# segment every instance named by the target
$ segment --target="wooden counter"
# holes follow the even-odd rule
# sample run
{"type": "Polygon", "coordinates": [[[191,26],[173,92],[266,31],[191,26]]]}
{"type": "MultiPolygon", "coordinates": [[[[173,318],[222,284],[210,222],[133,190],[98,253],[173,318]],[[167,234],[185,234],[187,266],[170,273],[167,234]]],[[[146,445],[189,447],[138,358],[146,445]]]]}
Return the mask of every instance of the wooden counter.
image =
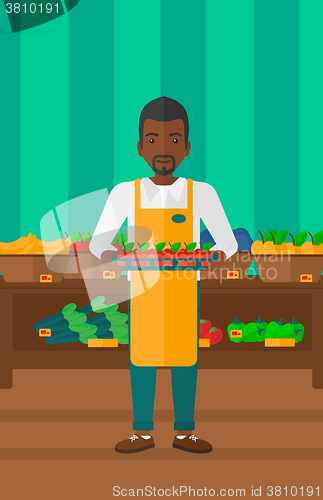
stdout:
{"type": "MultiPolygon", "coordinates": [[[[199,368],[204,369],[266,369],[270,368],[283,369],[313,369],[313,388],[323,388],[323,324],[321,318],[321,307],[323,310],[323,275],[318,283],[263,283],[258,276],[251,276],[243,280],[220,281],[216,280],[201,280],[200,318],[211,320],[213,325],[221,328],[225,335],[220,344],[207,349],[200,349],[199,368]],[[267,322],[284,318],[287,323],[294,317],[305,326],[304,340],[292,348],[265,348],[264,343],[248,344],[236,344],[230,341],[226,329],[236,316],[244,323],[255,321],[259,315],[267,322]]],[[[105,295],[108,302],[118,302],[120,311],[127,312],[127,282],[124,276],[118,280],[87,280],[87,290],[82,280],[63,280],[59,283],[7,283],[0,275],[0,299],[1,309],[0,330],[1,338],[0,361],[0,388],[12,388],[12,369],[101,369],[105,368],[122,369],[129,367],[128,345],[109,349],[103,348],[91,349],[80,343],[49,345],[34,330],[34,324],[39,320],[60,311],[68,302],[75,302],[79,308],[89,303],[89,296],[105,295]]]]}

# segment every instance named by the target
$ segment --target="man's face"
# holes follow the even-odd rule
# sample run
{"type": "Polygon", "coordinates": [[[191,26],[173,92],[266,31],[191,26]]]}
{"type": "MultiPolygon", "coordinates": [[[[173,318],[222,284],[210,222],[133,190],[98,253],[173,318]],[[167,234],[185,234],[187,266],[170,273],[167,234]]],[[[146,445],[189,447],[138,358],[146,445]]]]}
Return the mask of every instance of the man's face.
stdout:
{"type": "Polygon", "coordinates": [[[143,134],[143,144],[141,149],[140,140],[137,145],[139,155],[142,156],[149,166],[159,175],[169,175],[178,167],[186,156],[188,156],[190,149],[190,145],[189,140],[186,149],[185,144],[184,124],[182,120],[178,119],[166,122],[162,122],[149,119],[144,121],[143,134]]]}

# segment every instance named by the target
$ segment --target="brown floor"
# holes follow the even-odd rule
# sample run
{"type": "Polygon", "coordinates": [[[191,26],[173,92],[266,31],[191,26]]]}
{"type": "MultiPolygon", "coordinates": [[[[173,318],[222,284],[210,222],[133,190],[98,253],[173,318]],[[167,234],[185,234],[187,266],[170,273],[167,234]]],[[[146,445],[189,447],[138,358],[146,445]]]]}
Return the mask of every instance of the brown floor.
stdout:
{"type": "MultiPolygon", "coordinates": [[[[267,486],[299,487],[297,498],[301,498],[301,488],[310,486],[323,488],[322,474],[323,456],[323,391],[312,389],[312,375],[310,371],[257,370],[201,370],[199,375],[196,410],[197,435],[212,442],[215,450],[210,454],[198,457],[171,448],[173,436],[173,415],[169,370],[162,370],[158,375],[155,412],[156,429],[154,434],[157,448],[134,456],[116,454],[113,447],[117,441],[130,436],[132,415],[129,373],[125,370],[46,370],[16,370],[14,374],[14,387],[10,390],[0,390],[0,426],[1,430],[0,461],[0,500],[41,499],[100,500],[113,498],[113,485],[125,488],[142,488],[149,486],[163,489],[184,487],[213,489],[219,497],[221,489],[245,489],[245,498],[252,498],[251,487],[262,487],[262,497],[266,496],[267,486]]],[[[312,498],[318,498],[316,489],[312,498]]],[[[190,498],[184,492],[181,498],[190,498]]],[[[281,496],[287,498],[283,489],[281,496]]]]}

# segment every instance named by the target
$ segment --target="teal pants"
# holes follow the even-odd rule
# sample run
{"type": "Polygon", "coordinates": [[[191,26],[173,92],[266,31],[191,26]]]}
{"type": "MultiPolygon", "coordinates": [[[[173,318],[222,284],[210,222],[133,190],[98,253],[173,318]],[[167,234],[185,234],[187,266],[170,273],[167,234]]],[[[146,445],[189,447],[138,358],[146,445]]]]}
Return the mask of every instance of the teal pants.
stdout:
{"type": "MultiPolygon", "coordinates": [[[[194,414],[195,408],[198,367],[198,361],[193,366],[185,367],[172,367],[171,370],[173,401],[175,418],[174,431],[191,431],[195,430],[194,414]]],[[[142,367],[133,365],[130,360],[130,371],[134,418],[133,431],[150,431],[154,430],[153,414],[154,410],[156,383],[157,367],[142,367]]],[[[197,336],[197,344],[199,337],[198,333],[199,331],[199,281],[198,283],[198,313],[197,336]]],[[[130,333],[130,344],[131,342],[131,331],[130,333]]]]}

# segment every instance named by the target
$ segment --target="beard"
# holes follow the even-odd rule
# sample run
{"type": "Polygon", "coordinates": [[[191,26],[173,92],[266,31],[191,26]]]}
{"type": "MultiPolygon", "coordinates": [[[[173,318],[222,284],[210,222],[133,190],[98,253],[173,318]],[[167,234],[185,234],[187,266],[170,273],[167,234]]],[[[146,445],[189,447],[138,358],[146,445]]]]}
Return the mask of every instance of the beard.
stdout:
{"type": "Polygon", "coordinates": [[[152,163],[152,167],[153,171],[159,175],[164,176],[170,175],[171,173],[175,171],[175,160],[174,156],[170,155],[155,155],[153,158],[152,163]],[[164,166],[160,169],[156,167],[156,160],[159,158],[170,158],[172,162],[172,166],[170,169],[166,169],[166,166],[164,166]]]}

